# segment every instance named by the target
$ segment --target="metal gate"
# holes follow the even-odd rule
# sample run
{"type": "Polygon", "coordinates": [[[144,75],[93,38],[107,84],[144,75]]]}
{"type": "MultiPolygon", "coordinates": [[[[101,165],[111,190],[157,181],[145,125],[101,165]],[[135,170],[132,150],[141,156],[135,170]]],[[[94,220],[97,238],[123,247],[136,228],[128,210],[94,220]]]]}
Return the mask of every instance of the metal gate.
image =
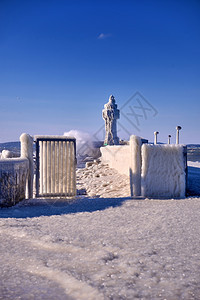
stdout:
{"type": "Polygon", "coordinates": [[[72,196],[76,195],[76,142],[75,138],[73,138],[62,136],[35,136],[34,139],[36,143],[36,197],[41,197],[72,196]]]}

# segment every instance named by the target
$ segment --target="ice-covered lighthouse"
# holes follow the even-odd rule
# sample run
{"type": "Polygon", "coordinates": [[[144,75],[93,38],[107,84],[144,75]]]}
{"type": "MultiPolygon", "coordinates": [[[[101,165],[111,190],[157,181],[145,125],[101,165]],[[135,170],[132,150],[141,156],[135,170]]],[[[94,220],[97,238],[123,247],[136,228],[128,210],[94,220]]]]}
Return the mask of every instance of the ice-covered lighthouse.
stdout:
{"type": "Polygon", "coordinates": [[[119,139],[117,136],[117,118],[118,120],[120,116],[120,112],[118,108],[117,110],[117,104],[115,103],[115,99],[113,95],[112,94],[109,98],[109,99],[108,103],[105,104],[102,113],[103,118],[105,121],[105,136],[104,145],[118,145],[119,143],[119,139]]]}

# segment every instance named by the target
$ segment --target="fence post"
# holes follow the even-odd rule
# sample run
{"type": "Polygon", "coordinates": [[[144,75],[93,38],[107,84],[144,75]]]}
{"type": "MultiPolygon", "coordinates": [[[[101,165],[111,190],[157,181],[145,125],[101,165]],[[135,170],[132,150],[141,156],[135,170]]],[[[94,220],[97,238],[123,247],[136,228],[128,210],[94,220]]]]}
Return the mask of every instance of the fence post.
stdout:
{"type": "Polygon", "coordinates": [[[33,152],[33,138],[28,134],[24,133],[20,136],[21,148],[21,157],[27,158],[29,162],[29,166],[28,179],[26,187],[26,198],[30,199],[31,198],[33,197],[33,179],[34,171],[33,152]]]}
{"type": "Polygon", "coordinates": [[[140,137],[133,135],[130,138],[130,167],[129,171],[130,175],[130,182],[131,196],[140,196],[141,194],[141,146],[142,142],[140,137]]]}

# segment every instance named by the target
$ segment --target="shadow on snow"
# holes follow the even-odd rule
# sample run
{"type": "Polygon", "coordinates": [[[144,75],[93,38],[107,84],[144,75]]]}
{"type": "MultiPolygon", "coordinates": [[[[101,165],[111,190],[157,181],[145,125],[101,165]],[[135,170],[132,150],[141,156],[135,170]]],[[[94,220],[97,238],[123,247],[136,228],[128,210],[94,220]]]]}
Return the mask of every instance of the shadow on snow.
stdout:
{"type": "Polygon", "coordinates": [[[85,197],[86,198],[66,199],[37,199],[25,200],[15,206],[8,208],[0,208],[0,218],[32,218],[36,217],[57,215],[70,214],[80,213],[87,212],[91,213],[97,211],[101,211],[107,209],[111,207],[118,207],[122,205],[124,201],[131,199],[130,197],[118,198],[93,198],[93,199],[85,197]]]}

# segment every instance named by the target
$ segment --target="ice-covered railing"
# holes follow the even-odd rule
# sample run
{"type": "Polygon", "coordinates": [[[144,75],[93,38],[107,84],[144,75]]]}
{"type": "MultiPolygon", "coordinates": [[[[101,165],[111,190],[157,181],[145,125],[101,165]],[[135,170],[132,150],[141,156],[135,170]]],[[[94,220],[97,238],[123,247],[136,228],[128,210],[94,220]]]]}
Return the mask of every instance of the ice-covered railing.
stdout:
{"type": "Polygon", "coordinates": [[[176,198],[185,197],[187,181],[187,147],[183,145],[165,144],[142,144],[142,138],[135,136],[130,137],[129,145],[123,146],[107,146],[101,148],[102,161],[107,163],[110,167],[115,169],[122,174],[128,175],[130,179],[130,188],[131,196],[136,196],[151,197],[158,198],[156,197],[176,198]]]}
{"type": "Polygon", "coordinates": [[[33,141],[32,137],[25,133],[20,136],[21,148],[21,156],[18,158],[6,158],[0,159],[0,206],[9,206],[14,205],[20,201],[26,198],[31,198],[33,194],[33,141]]]}

